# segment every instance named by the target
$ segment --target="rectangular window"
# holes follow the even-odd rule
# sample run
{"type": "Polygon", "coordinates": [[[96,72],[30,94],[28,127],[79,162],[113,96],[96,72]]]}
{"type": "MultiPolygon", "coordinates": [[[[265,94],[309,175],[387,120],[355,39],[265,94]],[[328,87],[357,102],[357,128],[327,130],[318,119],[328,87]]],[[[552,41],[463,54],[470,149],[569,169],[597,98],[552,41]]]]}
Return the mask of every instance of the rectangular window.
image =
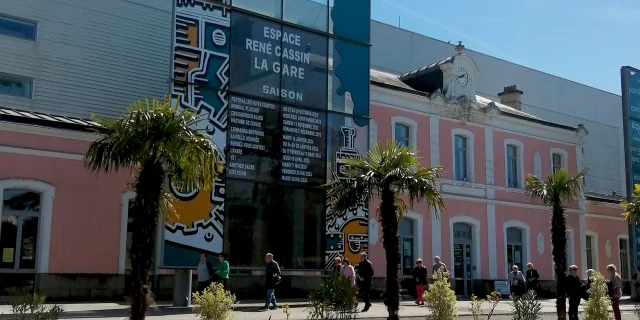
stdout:
{"type": "Polygon", "coordinates": [[[400,124],[396,124],[394,129],[395,131],[395,142],[405,147],[409,146],[409,127],[406,125],[400,124]]]}
{"type": "Polygon", "coordinates": [[[553,154],[552,155],[552,169],[554,172],[562,167],[562,156],[559,154],[555,153],[553,154]]]}
{"type": "Polygon", "coordinates": [[[35,41],[37,32],[37,24],[33,22],[27,21],[21,19],[13,18],[5,16],[0,16],[0,35],[3,35],[18,38],[35,41]]]}
{"type": "Polygon", "coordinates": [[[586,255],[587,265],[587,269],[592,269],[594,268],[593,259],[593,250],[592,246],[593,242],[592,236],[586,236],[586,255]]]}
{"type": "Polygon", "coordinates": [[[4,74],[0,74],[0,94],[5,95],[28,98],[32,98],[32,85],[33,81],[27,78],[4,74]]]}
{"type": "Polygon", "coordinates": [[[460,181],[468,181],[468,163],[467,142],[467,138],[463,136],[456,135],[454,140],[455,142],[455,164],[454,179],[460,181]]]}
{"type": "Polygon", "coordinates": [[[517,146],[509,145],[507,147],[507,169],[508,187],[513,188],[519,188],[519,180],[518,178],[519,174],[517,150],[517,146]]]}
{"type": "Polygon", "coordinates": [[[629,271],[629,267],[628,244],[628,240],[626,239],[620,239],[619,242],[619,254],[620,264],[619,273],[621,277],[623,280],[627,280],[630,278],[629,271]]]}

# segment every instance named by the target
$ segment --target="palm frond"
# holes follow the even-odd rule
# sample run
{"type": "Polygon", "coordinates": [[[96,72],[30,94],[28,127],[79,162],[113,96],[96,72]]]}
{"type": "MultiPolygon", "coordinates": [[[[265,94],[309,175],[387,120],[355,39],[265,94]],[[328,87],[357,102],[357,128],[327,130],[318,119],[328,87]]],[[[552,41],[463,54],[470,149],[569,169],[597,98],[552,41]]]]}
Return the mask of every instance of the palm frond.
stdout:
{"type": "Polygon", "coordinates": [[[625,201],[619,204],[623,209],[623,213],[621,214],[628,223],[640,223],[640,184],[634,184],[634,190],[632,194],[631,201],[627,202],[625,201]]]}
{"type": "Polygon", "coordinates": [[[122,168],[136,169],[148,163],[154,163],[158,162],[166,164],[169,173],[175,175],[175,179],[188,188],[206,188],[210,186],[214,176],[222,170],[221,152],[206,134],[198,127],[198,123],[204,120],[204,117],[197,115],[193,110],[185,109],[178,112],[177,106],[171,106],[171,102],[168,98],[163,101],[155,100],[147,100],[134,102],[120,119],[113,119],[94,116],[95,121],[101,125],[96,132],[102,136],[91,144],[84,158],[86,167],[93,171],[103,171],[107,172],[116,171],[122,168]]]}
{"type": "Polygon", "coordinates": [[[566,202],[570,202],[574,201],[576,196],[578,196],[583,189],[583,178],[588,169],[586,168],[582,170],[575,175],[571,175],[566,168],[561,168],[556,170],[550,175],[544,181],[530,174],[525,179],[526,184],[525,189],[525,193],[533,199],[541,202],[545,205],[552,205],[559,201],[566,202]]]}
{"type": "Polygon", "coordinates": [[[432,206],[440,211],[445,209],[444,200],[439,191],[438,182],[443,173],[443,168],[439,167],[433,168],[425,168],[420,166],[419,160],[410,148],[388,141],[385,149],[379,144],[374,145],[362,159],[354,158],[344,160],[347,167],[345,171],[346,179],[335,181],[327,185],[330,211],[336,214],[341,214],[354,208],[357,204],[369,201],[372,197],[380,196],[382,186],[389,186],[395,195],[395,201],[396,215],[400,218],[405,214],[408,208],[412,208],[415,203],[425,201],[428,206],[432,206]],[[407,195],[409,200],[407,204],[401,197],[403,195],[407,195]]]}

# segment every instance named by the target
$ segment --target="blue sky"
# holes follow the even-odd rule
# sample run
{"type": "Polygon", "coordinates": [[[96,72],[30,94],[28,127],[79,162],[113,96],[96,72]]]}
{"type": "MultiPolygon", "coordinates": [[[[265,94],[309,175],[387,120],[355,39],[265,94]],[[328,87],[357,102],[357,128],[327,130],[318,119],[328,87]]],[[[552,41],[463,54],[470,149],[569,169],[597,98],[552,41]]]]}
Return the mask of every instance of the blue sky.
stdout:
{"type": "Polygon", "coordinates": [[[487,54],[613,93],[620,94],[620,67],[626,64],[640,69],[640,0],[635,0],[491,0],[487,1],[473,0],[436,1],[432,0],[372,0],[372,19],[396,26],[401,16],[401,28],[453,43],[460,41],[469,49],[487,54]]]}

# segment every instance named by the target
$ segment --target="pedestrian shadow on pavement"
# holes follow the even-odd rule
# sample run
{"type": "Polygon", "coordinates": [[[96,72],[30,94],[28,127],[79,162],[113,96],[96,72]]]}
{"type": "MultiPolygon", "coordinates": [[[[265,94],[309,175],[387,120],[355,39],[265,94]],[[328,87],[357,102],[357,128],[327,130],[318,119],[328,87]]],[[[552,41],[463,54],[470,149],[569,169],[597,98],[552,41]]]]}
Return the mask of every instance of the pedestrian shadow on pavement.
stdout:
{"type": "MultiPolygon", "coordinates": [[[[75,319],[106,318],[128,318],[130,314],[129,308],[123,308],[119,309],[111,309],[89,310],[80,310],[66,311],[59,317],[62,319],[75,319]]],[[[173,307],[151,307],[147,312],[147,316],[165,316],[178,315],[191,314],[192,312],[191,308],[173,307]]],[[[1,314],[0,319],[4,320],[7,319],[11,319],[16,316],[12,314],[1,314]]]]}

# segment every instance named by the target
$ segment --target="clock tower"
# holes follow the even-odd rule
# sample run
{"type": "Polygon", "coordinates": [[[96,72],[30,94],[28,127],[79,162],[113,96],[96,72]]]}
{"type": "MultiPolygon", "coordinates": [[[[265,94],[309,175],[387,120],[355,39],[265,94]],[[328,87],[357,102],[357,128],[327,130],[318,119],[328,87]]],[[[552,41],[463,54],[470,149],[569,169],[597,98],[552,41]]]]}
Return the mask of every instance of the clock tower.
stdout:
{"type": "Polygon", "coordinates": [[[479,72],[475,63],[469,56],[465,54],[465,48],[460,41],[458,45],[455,48],[457,54],[451,58],[451,62],[445,65],[441,65],[441,69],[443,74],[443,85],[442,92],[448,100],[455,100],[463,96],[464,96],[470,101],[476,101],[475,96],[476,83],[479,75],[479,72]]]}

